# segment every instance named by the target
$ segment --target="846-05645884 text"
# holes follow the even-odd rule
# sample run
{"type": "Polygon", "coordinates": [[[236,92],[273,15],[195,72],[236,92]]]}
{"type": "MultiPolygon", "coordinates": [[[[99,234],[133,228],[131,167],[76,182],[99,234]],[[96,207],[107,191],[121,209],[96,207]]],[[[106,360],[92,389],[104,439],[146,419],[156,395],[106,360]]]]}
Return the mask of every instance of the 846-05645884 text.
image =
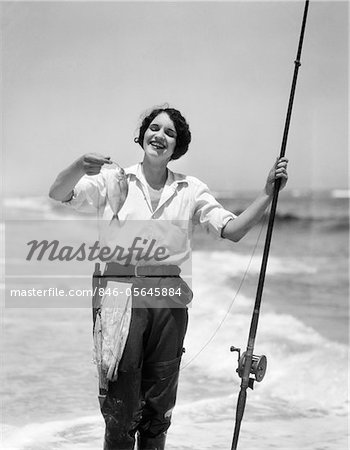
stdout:
{"type": "Polygon", "coordinates": [[[51,297],[55,296],[62,297],[76,297],[74,296],[83,297],[91,297],[96,295],[103,296],[113,296],[124,295],[136,297],[144,297],[148,296],[155,297],[168,297],[181,296],[181,287],[175,288],[174,287],[170,288],[162,287],[164,288],[154,287],[147,288],[133,287],[126,287],[125,289],[121,289],[118,287],[108,287],[102,288],[102,287],[91,289],[71,289],[67,290],[51,287],[53,288],[41,289],[34,288],[26,289],[10,289],[10,297],[51,297]]]}

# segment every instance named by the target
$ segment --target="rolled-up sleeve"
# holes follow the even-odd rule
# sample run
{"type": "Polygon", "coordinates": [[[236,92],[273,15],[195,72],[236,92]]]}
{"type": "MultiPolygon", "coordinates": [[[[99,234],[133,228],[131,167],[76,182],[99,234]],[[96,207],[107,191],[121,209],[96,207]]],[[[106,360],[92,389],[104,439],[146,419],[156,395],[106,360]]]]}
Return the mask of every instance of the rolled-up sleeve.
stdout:
{"type": "Polygon", "coordinates": [[[207,185],[197,180],[194,192],[194,224],[198,224],[216,236],[221,238],[221,233],[224,226],[231,220],[236,218],[236,215],[226,209],[218,202],[210,191],[207,185]]]}
{"type": "Polygon", "coordinates": [[[64,203],[64,204],[82,212],[94,212],[98,210],[105,204],[106,198],[106,185],[103,173],[94,176],[90,176],[86,175],[81,178],[74,188],[72,198],[64,203]]]}

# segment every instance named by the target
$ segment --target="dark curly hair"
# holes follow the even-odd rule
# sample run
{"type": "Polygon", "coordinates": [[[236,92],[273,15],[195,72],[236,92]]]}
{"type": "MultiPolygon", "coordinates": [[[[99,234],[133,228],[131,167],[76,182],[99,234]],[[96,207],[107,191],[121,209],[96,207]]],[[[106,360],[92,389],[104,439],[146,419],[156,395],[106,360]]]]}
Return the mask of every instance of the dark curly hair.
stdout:
{"type": "Polygon", "coordinates": [[[139,144],[142,148],[143,146],[144,136],[146,131],[153,120],[161,113],[165,112],[173,122],[174,124],[177,135],[176,140],[176,145],[173,153],[170,160],[175,160],[179,158],[184,155],[187,151],[191,140],[191,133],[189,129],[189,126],[186,120],[178,110],[171,108],[165,107],[167,108],[157,108],[152,110],[143,120],[141,125],[139,129],[139,135],[135,138],[135,142],[139,144]]]}

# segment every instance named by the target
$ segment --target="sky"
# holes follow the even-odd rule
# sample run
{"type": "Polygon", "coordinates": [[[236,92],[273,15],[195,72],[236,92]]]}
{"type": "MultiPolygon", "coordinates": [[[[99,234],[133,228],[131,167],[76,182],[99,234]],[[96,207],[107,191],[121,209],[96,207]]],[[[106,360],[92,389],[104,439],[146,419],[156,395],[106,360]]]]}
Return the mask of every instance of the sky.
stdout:
{"type": "MultiPolygon", "coordinates": [[[[179,109],[189,121],[193,138],[188,154],[168,166],[173,170],[196,176],[216,191],[256,190],[262,188],[268,171],[279,154],[304,5],[303,1],[149,2],[45,2],[2,2],[2,75],[4,191],[6,196],[46,195],[58,172],[85,153],[95,152],[110,156],[126,168],[142,159],[142,149],[133,142],[143,113],[155,106],[166,104],[179,109]]],[[[348,2],[312,0],[310,6],[287,149],[289,161],[289,190],[344,189],[348,187],[348,2]]]]}

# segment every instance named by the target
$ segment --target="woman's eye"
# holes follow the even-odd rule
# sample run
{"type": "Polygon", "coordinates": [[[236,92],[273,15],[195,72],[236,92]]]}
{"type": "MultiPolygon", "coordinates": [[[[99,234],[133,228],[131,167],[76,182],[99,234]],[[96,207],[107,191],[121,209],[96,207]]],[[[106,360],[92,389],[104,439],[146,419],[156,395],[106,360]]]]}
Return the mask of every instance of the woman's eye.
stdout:
{"type": "Polygon", "coordinates": [[[172,130],[166,130],[166,134],[170,137],[175,138],[176,136],[176,132],[172,130]]]}
{"type": "Polygon", "coordinates": [[[150,128],[151,131],[158,131],[159,129],[160,128],[156,125],[151,125],[150,128]]]}

